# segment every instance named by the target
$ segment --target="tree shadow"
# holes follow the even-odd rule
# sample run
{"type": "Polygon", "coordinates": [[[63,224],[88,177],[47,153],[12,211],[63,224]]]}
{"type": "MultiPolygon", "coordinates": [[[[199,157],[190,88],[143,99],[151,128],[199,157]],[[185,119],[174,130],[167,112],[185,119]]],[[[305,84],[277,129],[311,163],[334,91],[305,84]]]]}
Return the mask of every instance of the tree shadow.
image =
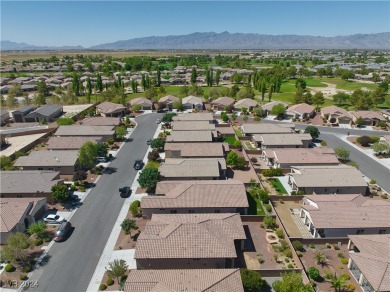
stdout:
{"type": "Polygon", "coordinates": [[[103,173],[105,174],[109,174],[109,175],[117,172],[117,168],[112,167],[108,167],[104,169],[103,173]]]}

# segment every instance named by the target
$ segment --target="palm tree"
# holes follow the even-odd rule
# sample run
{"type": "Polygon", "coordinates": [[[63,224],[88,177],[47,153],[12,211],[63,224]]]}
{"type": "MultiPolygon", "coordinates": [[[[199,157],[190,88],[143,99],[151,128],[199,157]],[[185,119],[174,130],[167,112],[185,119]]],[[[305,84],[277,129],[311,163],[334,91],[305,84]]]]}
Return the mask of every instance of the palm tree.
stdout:
{"type": "Polygon", "coordinates": [[[346,281],[344,277],[337,277],[336,273],[327,281],[330,283],[332,288],[334,288],[335,292],[340,292],[345,286],[346,281]]]}
{"type": "Polygon", "coordinates": [[[319,251],[315,253],[314,258],[316,261],[316,263],[322,266],[323,266],[327,263],[327,259],[325,254],[319,251]]]}

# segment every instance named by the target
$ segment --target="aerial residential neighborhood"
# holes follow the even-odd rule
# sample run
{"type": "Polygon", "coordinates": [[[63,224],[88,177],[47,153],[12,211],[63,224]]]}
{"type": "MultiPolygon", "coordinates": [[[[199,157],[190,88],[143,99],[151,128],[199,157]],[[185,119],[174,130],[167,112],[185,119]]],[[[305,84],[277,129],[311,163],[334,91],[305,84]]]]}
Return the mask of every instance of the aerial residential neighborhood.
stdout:
{"type": "Polygon", "coordinates": [[[142,292],[152,291],[181,292],[313,292],[390,292],[390,62],[388,22],[390,18],[388,3],[368,2],[200,2],[58,2],[38,3],[7,1],[2,4],[2,32],[0,54],[0,291],[84,292],[111,291],[142,292]],[[71,20],[61,24],[64,16],[71,20]]]}

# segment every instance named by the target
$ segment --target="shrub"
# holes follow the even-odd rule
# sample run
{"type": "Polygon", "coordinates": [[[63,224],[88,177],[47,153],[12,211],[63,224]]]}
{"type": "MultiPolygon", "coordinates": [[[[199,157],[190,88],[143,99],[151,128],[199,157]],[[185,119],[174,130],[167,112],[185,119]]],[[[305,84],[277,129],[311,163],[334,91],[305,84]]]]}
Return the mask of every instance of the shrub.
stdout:
{"type": "Polygon", "coordinates": [[[329,249],[333,248],[331,247],[333,246],[329,243],[326,243],[326,247],[329,249]]]}
{"type": "Polygon", "coordinates": [[[15,271],[15,267],[11,264],[7,264],[4,269],[6,273],[7,272],[14,272],[15,271]]]}
{"type": "Polygon", "coordinates": [[[109,286],[113,285],[114,284],[114,280],[112,278],[108,278],[106,282],[106,285],[109,286]]]}
{"type": "Polygon", "coordinates": [[[276,231],[276,235],[279,237],[277,238],[284,239],[284,234],[282,229],[280,228],[279,227],[276,231]]]}
{"type": "Polygon", "coordinates": [[[43,240],[45,242],[49,242],[53,239],[50,237],[44,237],[43,240]]]}
{"type": "Polygon", "coordinates": [[[339,269],[343,269],[345,267],[343,265],[339,265],[338,267],[339,269]]]}
{"type": "Polygon", "coordinates": [[[264,260],[262,256],[260,254],[258,257],[258,261],[260,264],[264,263],[264,260]]]}
{"type": "Polygon", "coordinates": [[[33,268],[29,265],[27,265],[23,267],[23,272],[25,273],[29,273],[32,269],[33,268]]]}
{"type": "Polygon", "coordinates": [[[285,260],[286,263],[289,263],[290,262],[289,258],[286,257],[285,260]]]}
{"type": "Polygon", "coordinates": [[[275,220],[270,216],[266,216],[263,221],[264,223],[267,227],[268,228],[269,228],[273,229],[275,226],[275,220]]]}
{"type": "Polygon", "coordinates": [[[279,203],[284,204],[284,203],[283,199],[279,199],[279,203]]]}
{"type": "Polygon", "coordinates": [[[84,186],[80,186],[79,189],[80,192],[85,192],[86,191],[86,187],[84,186]]]}
{"type": "Polygon", "coordinates": [[[386,194],[382,194],[381,197],[383,199],[388,199],[388,195],[386,194]]]}
{"type": "Polygon", "coordinates": [[[109,145],[113,145],[114,143],[114,139],[113,138],[109,138],[107,141],[107,142],[109,145]]]}
{"type": "Polygon", "coordinates": [[[310,267],[308,270],[308,272],[309,278],[310,278],[316,281],[317,280],[320,278],[320,273],[318,269],[314,267],[310,267]]]}
{"type": "Polygon", "coordinates": [[[340,247],[336,244],[334,244],[333,247],[335,250],[340,250],[340,247]]]}
{"type": "Polygon", "coordinates": [[[252,157],[250,160],[254,163],[258,163],[256,162],[258,161],[256,157],[252,157]]]}
{"type": "Polygon", "coordinates": [[[284,252],[289,246],[286,240],[281,240],[279,241],[280,245],[278,247],[278,251],[280,252],[284,252]]]}
{"type": "Polygon", "coordinates": [[[350,283],[349,283],[345,286],[346,290],[350,291],[354,291],[356,288],[354,284],[350,283]]]}
{"type": "Polygon", "coordinates": [[[258,291],[263,285],[264,287],[265,282],[262,278],[260,274],[252,270],[244,269],[240,269],[240,273],[242,281],[245,291],[258,291]]]}
{"type": "Polygon", "coordinates": [[[78,170],[80,171],[76,171],[73,176],[73,181],[78,181],[85,180],[87,177],[87,173],[83,170],[78,170]]]}
{"type": "Polygon", "coordinates": [[[159,155],[159,151],[157,149],[153,149],[152,151],[148,153],[148,160],[155,161],[159,160],[160,156],[159,155]]]}
{"type": "Polygon", "coordinates": [[[300,241],[296,240],[294,240],[293,242],[292,240],[292,245],[294,249],[298,251],[302,251],[304,250],[303,245],[300,241]]]}
{"type": "Polygon", "coordinates": [[[267,189],[260,189],[258,193],[261,201],[265,204],[268,204],[269,202],[269,193],[267,189]]]}
{"type": "Polygon", "coordinates": [[[331,271],[327,269],[325,270],[324,271],[324,275],[323,277],[328,280],[332,279],[333,277],[334,279],[334,273],[331,271]]]}
{"type": "Polygon", "coordinates": [[[99,287],[99,291],[103,291],[107,289],[107,288],[106,284],[100,284],[99,287]]]}
{"type": "Polygon", "coordinates": [[[71,118],[60,118],[57,120],[57,124],[60,125],[70,125],[74,124],[74,120],[71,118]]]}
{"type": "Polygon", "coordinates": [[[261,223],[260,226],[260,228],[264,228],[265,227],[263,223],[261,223]]]}
{"type": "Polygon", "coordinates": [[[303,256],[301,252],[300,251],[296,251],[296,253],[298,257],[302,257],[303,256]]]}
{"type": "Polygon", "coordinates": [[[347,265],[348,263],[348,259],[344,258],[341,258],[340,261],[342,264],[347,265]]]}
{"type": "Polygon", "coordinates": [[[294,266],[292,264],[288,264],[287,268],[288,266],[288,269],[294,269],[294,266]]]}
{"type": "Polygon", "coordinates": [[[129,209],[131,213],[134,217],[140,217],[141,214],[142,216],[142,212],[140,206],[140,201],[138,200],[134,200],[136,201],[132,202],[129,208],[129,209]]]}
{"type": "Polygon", "coordinates": [[[341,259],[341,258],[345,258],[344,254],[342,252],[338,252],[340,253],[337,253],[337,257],[341,259]]]}
{"type": "Polygon", "coordinates": [[[278,176],[284,175],[283,174],[282,169],[278,168],[274,169],[266,169],[262,171],[262,174],[267,177],[278,176]]]}
{"type": "Polygon", "coordinates": [[[27,279],[28,278],[26,274],[20,274],[19,279],[22,280],[22,281],[27,279]]]}
{"type": "Polygon", "coordinates": [[[270,204],[266,204],[265,207],[267,212],[272,212],[272,208],[270,204]]]}
{"type": "Polygon", "coordinates": [[[34,245],[37,246],[42,245],[43,244],[43,240],[42,239],[38,239],[34,241],[34,245]]]}
{"type": "Polygon", "coordinates": [[[283,254],[287,257],[292,258],[292,250],[290,248],[286,248],[288,249],[284,250],[283,254]]]}
{"type": "Polygon", "coordinates": [[[370,182],[370,184],[376,184],[377,181],[375,179],[371,179],[370,182]]]}
{"type": "Polygon", "coordinates": [[[347,281],[348,280],[350,280],[350,275],[346,273],[344,273],[340,276],[343,278],[347,281]]]}

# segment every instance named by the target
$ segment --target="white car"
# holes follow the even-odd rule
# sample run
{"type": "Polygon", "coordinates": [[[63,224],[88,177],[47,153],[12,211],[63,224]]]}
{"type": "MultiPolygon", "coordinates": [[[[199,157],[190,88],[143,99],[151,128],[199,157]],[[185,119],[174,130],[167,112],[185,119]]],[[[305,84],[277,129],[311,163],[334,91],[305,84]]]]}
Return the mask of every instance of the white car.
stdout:
{"type": "Polygon", "coordinates": [[[43,219],[45,223],[52,224],[58,224],[62,223],[66,221],[65,218],[62,217],[58,215],[52,214],[50,215],[48,215],[43,219]]]}

